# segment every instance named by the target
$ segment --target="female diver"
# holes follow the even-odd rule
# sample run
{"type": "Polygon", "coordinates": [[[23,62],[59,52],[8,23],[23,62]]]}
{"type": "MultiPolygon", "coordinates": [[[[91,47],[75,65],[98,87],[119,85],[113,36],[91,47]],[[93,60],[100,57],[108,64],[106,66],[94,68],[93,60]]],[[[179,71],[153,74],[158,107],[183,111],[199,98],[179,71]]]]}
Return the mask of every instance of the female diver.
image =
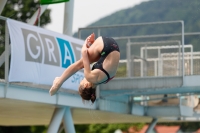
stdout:
{"type": "Polygon", "coordinates": [[[120,51],[118,45],[114,39],[109,37],[99,37],[95,40],[94,33],[89,36],[86,39],[82,47],[81,54],[82,54],[82,58],[71,65],[66,69],[60,77],[56,77],[51,88],[49,92],[51,94],[49,95],[54,95],[65,81],[71,76],[79,70],[83,68],[84,68],[84,79],[80,82],[79,89],[79,93],[83,100],[91,100],[93,104],[96,99],[96,88],[98,84],[108,83],[111,79],[113,79],[116,73],[120,57],[120,51]],[[93,66],[91,70],[90,68],[90,64],[96,62],[93,66]],[[93,45],[88,45],[91,44],[93,45]]]}

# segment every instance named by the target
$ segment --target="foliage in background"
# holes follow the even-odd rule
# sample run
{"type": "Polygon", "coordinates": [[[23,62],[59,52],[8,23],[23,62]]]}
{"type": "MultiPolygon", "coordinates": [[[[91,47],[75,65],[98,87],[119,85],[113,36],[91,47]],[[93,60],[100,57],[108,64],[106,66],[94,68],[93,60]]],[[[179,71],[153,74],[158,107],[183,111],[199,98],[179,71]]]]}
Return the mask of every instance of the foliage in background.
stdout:
{"type": "Polygon", "coordinates": [[[114,133],[117,129],[121,129],[123,131],[127,132],[129,128],[129,127],[133,127],[138,131],[142,129],[145,124],[139,123],[134,123],[132,124],[128,123],[125,123],[121,124],[89,124],[79,125],[75,125],[76,133],[114,133]]]}
{"type": "Polygon", "coordinates": [[[47,127],[43,126],[31,126],[33,127],[29,126],[0,126],[0,133],[46,133],[47,131],[47,127]]]}

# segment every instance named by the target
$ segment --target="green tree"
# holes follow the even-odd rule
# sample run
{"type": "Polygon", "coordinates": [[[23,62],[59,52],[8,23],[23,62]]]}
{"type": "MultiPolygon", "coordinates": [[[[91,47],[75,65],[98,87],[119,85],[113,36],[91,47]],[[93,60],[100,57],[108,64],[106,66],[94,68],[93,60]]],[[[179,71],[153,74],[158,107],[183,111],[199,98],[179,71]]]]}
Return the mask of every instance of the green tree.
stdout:
{"type": "Polygon", "coordinates": [[[31,133],[30,128],[31,127],[25,126],[15,127],[7,126],[5,127],[1,126],[0,129],[0,133],[31,133]]]}
{"type": "Polygon", "coordinates": [[[78,125],[75,125],[75,127],[76,133],[89,133],[89,126],[91,125],[87,124],[82,124],[78,125]]]}
{"type": "Polygon", "coordinates": [[[47,127],[45,126],[0,126],[0,133],[46,133],[47,131],[47,127]]]}
{"type": "Polygon", "coordinates": [[[137,130],[138,131],[142,129],[144,125],[143,123],[136,123],[132,124],[128,123],[124,123],[122,124],[91,124],[79,125],[75,125],[75,127],[76,133],[114,133],[117,129],[121,129],[122,131],[127,132],[129,128],[130,127],[134,127],[136,131],[137,130]]]}

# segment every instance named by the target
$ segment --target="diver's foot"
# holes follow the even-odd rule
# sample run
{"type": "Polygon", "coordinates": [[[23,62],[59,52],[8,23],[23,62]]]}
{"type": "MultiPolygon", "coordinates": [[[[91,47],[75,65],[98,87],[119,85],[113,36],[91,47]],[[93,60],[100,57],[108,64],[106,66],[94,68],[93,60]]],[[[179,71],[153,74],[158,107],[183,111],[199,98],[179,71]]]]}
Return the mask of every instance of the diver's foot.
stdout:
{"type": "Polygon", "coordinates": [[[49,91],[49,92],[51,96],[55,94],[61,86],[60,82],[59,77],[56,77],[50,90],[49,91]]]}

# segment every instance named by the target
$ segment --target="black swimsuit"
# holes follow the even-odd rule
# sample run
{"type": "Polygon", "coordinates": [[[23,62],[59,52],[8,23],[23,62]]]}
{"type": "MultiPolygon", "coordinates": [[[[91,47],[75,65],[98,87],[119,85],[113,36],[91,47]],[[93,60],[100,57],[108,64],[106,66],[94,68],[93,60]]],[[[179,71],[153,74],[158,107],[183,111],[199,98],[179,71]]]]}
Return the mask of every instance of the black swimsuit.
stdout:
{"type": "Polygon", "coordinates": [[[110,81],[110,80],[114,78],[114,76],[110,78],[110,76],[106,70],[104,69],[102,65],[104,60],[105,60],[105,59],[111,52],[116,51],[120,52],[119,49],[118,45],[114,39],[112,38],[106,37],[102,37],[104,44],[103,50],[102,51],[100,55],[100,59],[93,65],[92,70],[96,69],[100,69],[102,71],[106,74],[108,78],[107,80],[100,83],[97,84],[99,84],[106,83],[110,81]]]}

